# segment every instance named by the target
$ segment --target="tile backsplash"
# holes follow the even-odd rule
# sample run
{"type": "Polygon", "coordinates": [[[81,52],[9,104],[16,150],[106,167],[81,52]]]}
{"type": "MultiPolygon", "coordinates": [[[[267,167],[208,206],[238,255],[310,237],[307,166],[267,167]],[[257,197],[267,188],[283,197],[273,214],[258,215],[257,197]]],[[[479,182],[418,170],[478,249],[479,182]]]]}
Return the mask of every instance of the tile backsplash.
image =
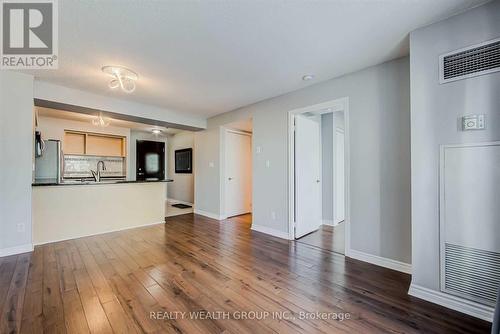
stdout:
{"type": "Polygon", "coordinates": [[[77,155],[64,155],[63,168],[63,178],[83,178],[92,177],[91,170],[97,171],[97,163],[102,160],[105,164],[106,170],[101,172],[101,177],[126,177],[126,166],[124,157],[109,157],[99,156],[77,155]]]}

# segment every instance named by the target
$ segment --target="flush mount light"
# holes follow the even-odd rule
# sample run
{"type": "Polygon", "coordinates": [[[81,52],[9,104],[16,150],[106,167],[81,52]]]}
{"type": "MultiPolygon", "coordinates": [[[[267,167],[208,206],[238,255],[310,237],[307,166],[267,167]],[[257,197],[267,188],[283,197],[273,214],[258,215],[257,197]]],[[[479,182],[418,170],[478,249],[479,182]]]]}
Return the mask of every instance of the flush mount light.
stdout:
{"type": "Polygon", "coordinates": [[[126,93],[131,93],[135,90],[136,86],[135,82],[138,78],[138,74],[131,70],[124,67],[118,66],[104,66],[101,70],[112,78],[108,85],[111,89],[115,89],[119,87],[126,93]]]}
{"type": "Polygon", "coordinates": [[[158,135],[162,133],[163,132],[159,129],[155,129],[157,128],[153,129],[152,128],[152,133],[156,135],[158,135]]]}
{"type": "Polygon", "coordinates": [[[102,116],[103,115],[99,115],[92,119],[92,123],[94,126],[105,127],[109,126],[110,122],[110,120],[109,119],[102,116]]]}
{"type": "Polygon", "coordinates": [[[302,78],[303,81],[308,81],[314,79],[314,75],[310,74],[306,74],[308,75],[304,75],[302,78]]]}

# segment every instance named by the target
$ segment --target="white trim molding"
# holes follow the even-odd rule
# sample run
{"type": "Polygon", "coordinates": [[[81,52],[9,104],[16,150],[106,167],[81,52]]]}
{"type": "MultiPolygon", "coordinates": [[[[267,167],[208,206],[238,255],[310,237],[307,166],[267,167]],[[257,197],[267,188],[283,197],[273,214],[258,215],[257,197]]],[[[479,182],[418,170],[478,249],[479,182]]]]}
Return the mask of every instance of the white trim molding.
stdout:
{"type": "Polygon", "coordinates": [[[370,254],[352,249],[350,248],[347,256],[354,259],[366,262],[383,267],[409,274],[411,274],[412,270],[411,264],[406,263],[391,259],[370,254]]]}
{"type": "Polygon", "coordinates": [[[169,203],[176,204],[183,204],[187,205],[194,206],[194,204],[189,202],[179,200],[171,198],[167,198],[167,202],[169,203]]]}
{"type": "Polygon", "coordinates": [[[486,321],[492,322],[494,310],[493,308],[482,304],[438,291],[420,286],[412,283],[409,289],[408,294],[415,297],[443,306],[450,309],[476,317],[486,321]]]}
{"type": "Polygon", "coordinates": [[[286,232],[267,227],[268,226],[257,225],[253,223],[252,224],[251,229],[254,231],[259,232],[276,237],[283,239],[290,240],[290,236],[288,232],[286,232]]]}
{"type": "Polygon", "coordinates": [[[323,219],[322,222],[323,225],[335,226],[337,224],[334,224],[334,221],[330,219],[323,219]]]}
{"type": "Polygon", "coordinates": [[[0,257],[2,257],[20,254],[24,253],[31,252],[35,249],[34,248],[33,244],[23,244],[25,245],[21,245],[2,249],[0,249],[0,257]]]}
{"type": "Polygon", "coordinates": [[[193,211],[195,214],[204,216],[212,219],[219,220],[223,220],[227,218],[226,216],[221,215],[198,209],[194,208],[194,211],[193,211]]]}

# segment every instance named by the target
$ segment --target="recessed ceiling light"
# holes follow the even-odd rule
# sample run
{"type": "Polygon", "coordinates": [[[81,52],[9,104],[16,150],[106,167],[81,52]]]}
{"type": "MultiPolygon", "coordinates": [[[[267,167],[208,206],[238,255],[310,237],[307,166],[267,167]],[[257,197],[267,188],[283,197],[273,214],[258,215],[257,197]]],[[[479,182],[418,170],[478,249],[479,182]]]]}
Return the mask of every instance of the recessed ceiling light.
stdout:
{"type": "Polygon", "coordinates": [[[306,74],[308,75],[304,75],[302,78],[303,81],[308,81],[314,79],[314,75],[310,74],[306,74]]]}
{"type": "Polygon", "coordinates": [[[159,129],[155,129],[157,128],[153,129],[152,128],[152,133],[156,135],[161,134],[162,131],[159,129]]]}
{"type": "Polygon", "coordinates": [[[122,91],[128,93],[132,93],[136,87],[135,82],[138,78],[138,74],[133,71],[124,67],[118,66],[102,66],[102,71],[107,74],[112,78],[108,85],[110,89],[115,89],[121,87],[122,91]]]}

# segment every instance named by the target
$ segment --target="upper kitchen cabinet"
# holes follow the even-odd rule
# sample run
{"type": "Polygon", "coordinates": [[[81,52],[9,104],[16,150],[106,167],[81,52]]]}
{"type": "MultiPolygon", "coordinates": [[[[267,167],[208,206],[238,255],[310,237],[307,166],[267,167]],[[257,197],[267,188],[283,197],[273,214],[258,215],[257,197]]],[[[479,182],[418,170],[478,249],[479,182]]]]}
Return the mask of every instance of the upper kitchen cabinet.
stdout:
{"type": "Polygon", "coordinates": [[[66,154],[76,154],[81,155],[85,154],[86,138],[86,133],[73,132],[65,131],[64,135],[63,146],[63,152],[66,154]]]}
{"type": "Polygon", "coordinates": [[[124,137],[104,134],[91,133],[72,131],[65,131],[63,146],[63,150],[65,154],[79,154],[100,156],[119,157],[126,157],[126,138],[124,137]]]}

